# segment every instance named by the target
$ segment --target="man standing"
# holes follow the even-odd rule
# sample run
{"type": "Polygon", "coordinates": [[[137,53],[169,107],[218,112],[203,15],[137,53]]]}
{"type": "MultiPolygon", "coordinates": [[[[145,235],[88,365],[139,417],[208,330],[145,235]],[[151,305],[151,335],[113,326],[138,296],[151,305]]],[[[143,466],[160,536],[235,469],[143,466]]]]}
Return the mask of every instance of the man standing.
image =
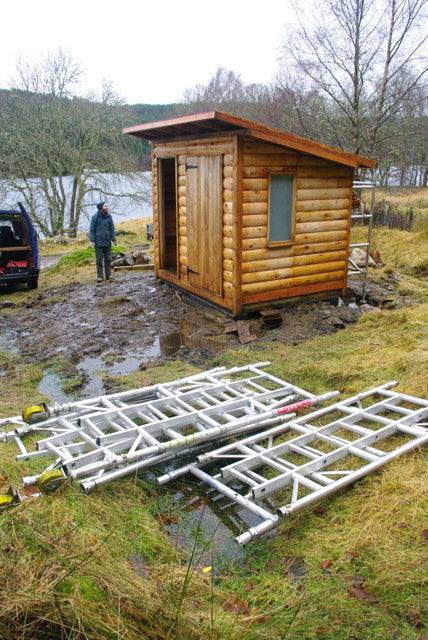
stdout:
{"type": "Polygon", "coordinates": [[[107,281],[111,280],[111,242],[116,243],[116,238],[114,224],[106,202],[101,202],[97,204],[97,211],[92,217],[89,232],[89,240],[94,243],[96,256],[97,282],[103,282],[104,273],[107,281]]]}

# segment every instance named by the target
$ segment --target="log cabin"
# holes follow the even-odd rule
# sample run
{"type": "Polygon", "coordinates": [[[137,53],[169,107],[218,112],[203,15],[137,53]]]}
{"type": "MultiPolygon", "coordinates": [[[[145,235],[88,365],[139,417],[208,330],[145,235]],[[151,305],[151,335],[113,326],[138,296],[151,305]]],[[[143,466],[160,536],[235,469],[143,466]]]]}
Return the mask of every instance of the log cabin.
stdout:
{"type": "Polygon", "coordinates": [[[129,127],[123,132],[151,141],[154,242],[154,260],[156,276],[238,316],[255,307],[316,294],[321,297],[333,297],[346,288],[352,205],[352,184],[355,169],[376,167],[374,160],[325,145],[290,133],[217,111],[213,111],[129,127]]]}

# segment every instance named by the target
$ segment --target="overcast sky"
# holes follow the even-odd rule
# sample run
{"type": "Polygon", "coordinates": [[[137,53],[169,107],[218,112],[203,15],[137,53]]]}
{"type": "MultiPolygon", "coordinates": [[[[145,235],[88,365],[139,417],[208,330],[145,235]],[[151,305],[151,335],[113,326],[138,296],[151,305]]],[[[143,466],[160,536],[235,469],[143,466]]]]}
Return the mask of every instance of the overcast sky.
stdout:
{"type": "Polygon", "coordinates": [[[81,91],[100,90],[103,78],[112,81],[116,91],[129,102],[163,103],[178,101],[184,90],[200,82],[206,82],[211,74],[221,65],[240,73],[244,82],[268,82],[274,73],[280,51],[280,44],[285,25],[290,19],[290,8],[287,0],[218,0],[211,2],[192,0],[112,0],[73,0],[68,3],[50,0],[17,0],[2,3],[2,31],[0,41],[0,88],[8,88],[17,56],[35,60],[44,53],[61,47],[79,61],[86,72],[81,91]]]}

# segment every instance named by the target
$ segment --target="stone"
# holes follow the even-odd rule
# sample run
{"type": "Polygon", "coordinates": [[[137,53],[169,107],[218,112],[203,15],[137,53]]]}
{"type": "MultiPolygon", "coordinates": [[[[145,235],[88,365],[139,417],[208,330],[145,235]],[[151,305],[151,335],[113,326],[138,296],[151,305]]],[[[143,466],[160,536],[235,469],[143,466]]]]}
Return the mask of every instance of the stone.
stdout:
{"type": "Polygon", "coordinates": [[[399,307],[400,306],[397,300],[393,299],[388,300],[388,299],[382,302],[382,308],[391,309],[395,309],[399,307]]]}
{"type": "Polygon", "coordinates": [[[373,306],[367,303],[365,303],[361,305],[360,309],[364,312],[371,312],[373,311],[380,312],[380,310],[377,306],[373,306]]]}
{"type": "Polygon", "coordinates": [[[134,259],[132,254],[130,253],[126,253],[124,257],[125,264],[128,266],[133,266],[134,264],[134,259]]]}
{"type": "Polygon", "coordinates": [[[18,305],[14,302],[7,300],[5,300],[0,302],[0,308],[6,309],[7,308],[13,308],[17,306],[18,305]]]}
{"type": "Polygon", "coordinates": [[[332,316],[328,318],[327,317],[326,322],[329,324],[335,327],[340,328],[344,327],[344,323],[342,319],[337,316],[332,316]]]}
{"type": "MultiPolygon", "coordinates": [[[[358,247],[354,247],[351,252],[349,258],[357,267],[362,268],[366,265],[366,251],[363,249],[358,247]]],[[[377,267],[376,262],[369,256],[368,262],[368,266],[377,267]]]]}

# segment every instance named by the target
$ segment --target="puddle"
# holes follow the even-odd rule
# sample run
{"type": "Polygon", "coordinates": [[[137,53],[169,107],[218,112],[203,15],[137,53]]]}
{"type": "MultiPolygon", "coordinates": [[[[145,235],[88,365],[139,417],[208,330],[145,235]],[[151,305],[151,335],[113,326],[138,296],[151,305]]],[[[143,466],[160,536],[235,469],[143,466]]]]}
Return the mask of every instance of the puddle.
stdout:
{"type": "Polygon", "coordinates": [[[228,560],[238,563],[243,561],[245,556],[244,550],[236,542],[234,538],[234,524],[229,518],[233,518],[232,507],[228,510],[217,510],[214,502],[207,495],[204,499],[199,495],[193,495],[191,499],[187,500],[179,493],[174,496],[179,503],[183,505],[179,522],[165,525],[165,529],[179,548],[190,554],[194,551],[194,563],[203,566],[211,566],[214,558],[214,566],[220,561],[228,560]]]}
{"type": "MultiPolygon", "coordinates": [[[[87,356],[75,366],[77,370],[84,373],[87,381],[75,394],[66,394],[62,388],[63,381],[59,375],[45,371],[42,379],[38,386],[38,390],[55,402],[62,403],[71,401],[77,398],[93,397],[105,394],[106,390],[101,375],[105,373],[114,377],[128,374],[137,370],[142,362],[153,360],[163,357],[171,357],[176,354],[181,345],[180,332],[173,332],[156,337],[152,345],[145,349],[124,356],[115,352],[106,352],[112,355],[105,361],[106,353],[99,356],[87,356]]],[[[12,352],[11,346],[4,336],[0,336],[0,350],[2,350],[2,340],[6,343],[4,349],[12,352]]],[[[16,346],[13,352],[18,352],[16,346]]]]}
{"type": "Polygon", "coordinates": [[[16,354],[20,352],[16,344],[16,338],[11,336],[8,332],[5,334],[0,334],[0,351],[3,351],[16,354]]]}
{"type": "Polygon", "coordinates": [[[38,386],[38,391],[49,398],[52,402],[56,402],[61,404],[72,401],[72,397],[64,392],[62,388],[62,381],[61,377],[54,373],[45,370],[43,377],[38,386]]]}
{"type": "MultiPolygon", "coordinates": [[[[220,571],[223,564],[232,562],[239,564],[244,562],[246,556],[245,549],[239,546],[235,538],[245,530],[260,523],[260,519],[249,511],[243,509],[227,498],[206,485],[196,481],[188,480],[183,482],[178,481],[165,485],[165,489],[171,492],[175,491],[173,497],[174,501],[179,507],[179,520],[164,525],[165,529],[179,548],[190,554],[195,548],[194,563],[203,566],[211,566],[214,558],[214,566],[220,571]]],[[[270,535],[276,535],[273,531],[270,535]]]]}

